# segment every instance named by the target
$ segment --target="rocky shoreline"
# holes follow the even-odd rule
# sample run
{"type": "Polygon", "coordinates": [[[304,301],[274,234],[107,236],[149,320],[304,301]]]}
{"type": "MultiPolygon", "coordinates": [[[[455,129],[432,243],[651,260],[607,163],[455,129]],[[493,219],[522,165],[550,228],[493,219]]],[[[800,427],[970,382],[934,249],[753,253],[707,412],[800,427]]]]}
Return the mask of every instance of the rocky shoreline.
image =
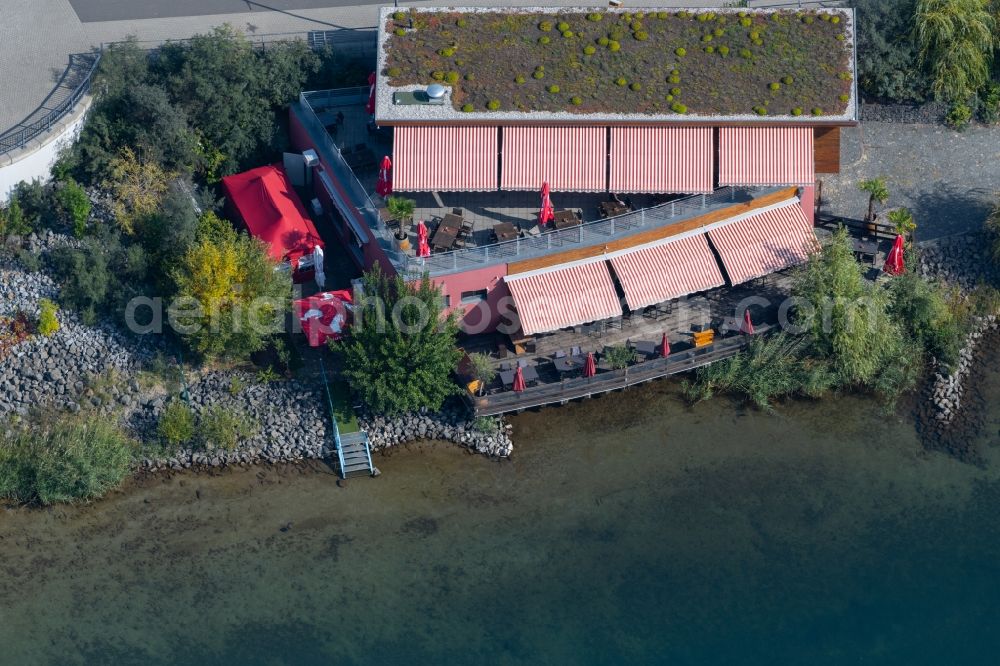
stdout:
{"type": "MultiPolygon", "coordinates": [[[[979,391],[979,374],[986,361],[986,349],[995,347],[995,334],[1000,328],[1000,320],[994,315],[979,318],[967,335],[959,354],[957,365],[951,372],[934,372],[923,389],[917,412],[917,424],[925,446],[931,449],[944,451],[960,460],[976,464],[982,461],[982,453],[976,449],[974,438],[983,426],[981,413],[986,401],[979,391]],[[994,344],[982,344],[987,340],[993,340],[994,344]]],[[[989,255],[990,240],[985,232],[975,232],[937,240],[920,245],[920,262],[917,268],[921,275],[952,282],[966,294],[978,285],[996,280],[996,270],[989,255]]]]}
{"type": "MultiPolygon", "coordinates": [[[[112,324],[86,326],[74,312],[59,309],[60,330],[50,337],[36,335],[12,348],[9,355],[0,360],[0,423],[25,418],[37,411],[92,412],[116,418],[128,434],[143,444],[137,467],[146,472],[256,464],[294,463],[331,457],[332,437],[322,381],[316,376],[263,382],[255,373],[237,369],[182,373],[169,359],[171,355],[164,337],[127,335],[112,324]],[[225,450],[210,442],[166,452],[158,442],[157,425],[170,400],[176,400],[183,387],[191,410],[197,416],[218,405],[254,425],[255,435],[240,441],[235,450],[225,450]],[[166,363],[174,377],[166,383],[163,369],[153,372],[150,365],[166,363]]],[[[361,419],[375,452],[411,441],[434,439],[449,441],[477,453],[496,458],[510,457],[513,448],[507,427],[500,418],[471,420],[460,406],[448,406],[439,413],[410,414],[395,418],[371,417],[361,419]]],[[[43,271],[30,271],[16,261],[0,259],[0,316],[11,316],[20,310],[37,318],[40,299],[56,300],[59,286],[43,271]]],[[[74,244],[74,239],[48,232],[25,239],[23,247],[37,257],[56,247],[74,244]]]]}

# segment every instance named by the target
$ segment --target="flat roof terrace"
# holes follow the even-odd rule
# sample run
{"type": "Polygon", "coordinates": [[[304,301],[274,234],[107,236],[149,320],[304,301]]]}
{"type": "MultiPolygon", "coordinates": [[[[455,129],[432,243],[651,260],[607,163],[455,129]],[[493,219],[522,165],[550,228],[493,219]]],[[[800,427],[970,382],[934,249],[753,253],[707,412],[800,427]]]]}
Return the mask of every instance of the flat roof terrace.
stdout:
{"type": "Polygon", "coordinates": [[[656,122],[685,123],[705,121],[812,123],[848,123],[856,120],[855,55],[852,9],[773,9],[527,8],[383,8],[380,13],[376,118],[380,124],[483,122],[497,124],[527,122],[656,122]],[[421,93],[434,83],[444,86],[443,103],[434,103],[421,93]]]}
{"type": "Polygon", "coordinates": [[[457,244],[422,258],[417,256],[417,233],[415,223],[407,229],[407,243],[400,244],[385,208],[385,198],[376,195],[379,163],[384,155],[392,156],[392,128],[372,128],[365,107],[367,88],[303,93],[300,100],[303,122],[344,188],[352,204],[400,272],[412,278],[426,272],[434,276],[548,255],[577,247],[607,243],[645,230],[677,223],[697,215],[750,200],[778,188],[721,188],[710,194],[687,196],[634,194],[620,197],[625,207],[609,210],[601,205],[615,203],[612,193],[554,192],[551,196],[555,211],[577,218],[563,228],[537,227],[540,193],[503,191],[394,193],[415,200],[414,222],[423,218],[428,224],[432,245],[438,227],[447,215],[455,213],[470,227],[457,244]],[[497,237],[496,225],[511,225],[515,237],[497,237]]]}

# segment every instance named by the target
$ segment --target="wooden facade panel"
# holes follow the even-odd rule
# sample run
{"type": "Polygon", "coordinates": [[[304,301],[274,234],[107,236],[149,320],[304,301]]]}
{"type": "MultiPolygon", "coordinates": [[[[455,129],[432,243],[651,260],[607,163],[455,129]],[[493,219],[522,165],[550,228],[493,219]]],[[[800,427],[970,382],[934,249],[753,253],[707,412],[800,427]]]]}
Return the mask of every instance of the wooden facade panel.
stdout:
{"type": "Polygon", "coordinates": [[[815,167],[816,173],[836,174],[840,172],[840,127],[816,127],[814,131],[814,145],[815,167]]]}
{"type": "Polygon", "coordinates": [[[690,231],[733,217],[789,199],[797,194],[797,187],[790,187],[756,198],[749,202],[739,203],[680,222],[639,233],[601,245],[594,245],[508,264],[507,273],[512,275],[597,256],[642,245],[690,231]]]}

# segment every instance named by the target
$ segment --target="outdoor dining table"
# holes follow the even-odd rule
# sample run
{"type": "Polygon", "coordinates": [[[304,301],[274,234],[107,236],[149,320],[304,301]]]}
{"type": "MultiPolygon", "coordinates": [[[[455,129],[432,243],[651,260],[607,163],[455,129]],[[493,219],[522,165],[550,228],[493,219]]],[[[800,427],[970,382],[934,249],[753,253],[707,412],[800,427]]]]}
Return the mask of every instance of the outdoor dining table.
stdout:
{"type": "Polygon", "coordinates": [[[448,250],[452,248],[456,241],[460,228],[451,227],[442,223],[438,227],[431,240],[431,244],[434,249],[444,250],[448,250]]]}
{"type": "Polygon", "coordinates": [[[874,264],[878,250],[878,243],[874,240],[869,240],[853,238],[851,240],[853,252],[858,255],[863,256],[870,256],[874,264]]]}
{"type": "Polygon", "coordinates": [[[464,221],[462,217],[453,213],[446,213],[442,219],[440,226],[454,228],[460,230],[462,227],[464,221]]]}
{"type": "MultiPolygon", "coordinates": [[[[526,384],[530,383],[537,382],[539,378],[536,368],[532,366],[521,367],[523,377],[526,384]]],[[[516,369],[500,371],[499,375],[505,388],[510,388],[513,384],[516,369]]]]}
{"type": "Polygon", "coordinates": [[[602,217],[612,217],[624,214],[629,211],[624,204],[614,201],[609,201],[599,203],[599,210],[602,217]]]}
{"type": "Polygon", "coordinates": [[[572,210],[561,210],[554,213],[553,223],[554,229],[563,229],[581,224],[580,220],[572,210]]]}
{"type": "Polygon", "coordinates": [[[563,374],[577,370],[582,370],[586,362],[586,358],[582,356],[566,356],[553,359],[553,364],[557,372],[563,374]]]}
{"type": "Polygon", "coordinates": [[[637,352],[648,357],[656,354],[657,343],[650,341],[643,341],[633,341],[631,344],[632,348],[637,352]]]}
{"type": "Polygon", "coordinates": [[[505,222],[494,225],[493,230],[495,237],[496,235],[497,242],[509,241],[518,238],[519,234],[518,230],[512,223],[505,222]]]}

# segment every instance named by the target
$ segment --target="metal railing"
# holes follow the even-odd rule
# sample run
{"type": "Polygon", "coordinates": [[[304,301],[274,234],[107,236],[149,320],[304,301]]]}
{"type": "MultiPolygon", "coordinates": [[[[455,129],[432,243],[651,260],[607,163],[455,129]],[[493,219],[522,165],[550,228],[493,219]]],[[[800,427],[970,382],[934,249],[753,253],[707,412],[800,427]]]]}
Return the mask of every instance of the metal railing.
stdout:
{"type": "Polygon", "coordinates": [[[38,136],[48,131],[76,106],[80,99],[89,92],[93,78],[99,64],[101,56],[101,52],[95,52],[89,68],[71,94],[53,108],[48,110],[42,117],[30,122],[25,121],[12,128],[0,133],[0,155],[21,149],[38,136]]]}
{"type": "Polygon", "coordinates": [[[422,258],[411,255],[401,249],[397,238],[378,215],[378,208],[365,188],[359,181],[314,109],[366,103],[369,93],[368,87],[354,88],[304,92],[300,96],[304,124],[318,142],[317,147],[350,200],[341,203],[372,231],[375,239],[399,273],[407,279],[414,279],[426,273],[433,277],[493,265],[532,258],[580,246],[602,244],[644,229],[657,228],[738,203],[747,202],[758,196],[782,188],[720,188],[709,194],[698,194],[613,217],[587,222],[568,228],[547,231],[518,239],[439,253],[422,258]]]}

